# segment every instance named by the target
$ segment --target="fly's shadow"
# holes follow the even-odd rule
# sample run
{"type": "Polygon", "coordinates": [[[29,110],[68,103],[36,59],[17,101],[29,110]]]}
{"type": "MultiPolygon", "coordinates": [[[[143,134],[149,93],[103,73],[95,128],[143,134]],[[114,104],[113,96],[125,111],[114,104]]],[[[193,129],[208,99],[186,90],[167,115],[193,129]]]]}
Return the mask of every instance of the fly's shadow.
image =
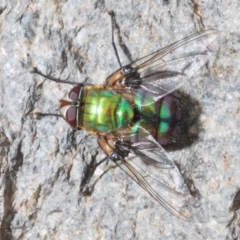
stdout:
{"type": "Polygon", "coordinates": [[[202,112],[202,108],[199,102],[190,95],[183,92],[183,91],[178,90],[171,94],[171,95],[177,98],[179,101],[182,108],[182,116],[180,121],[178,125],[180,129],[180,134],[175,137],[176,141],[168,145],[164,146],[165,150],[172,151],[179,150],[190,147],[193,144],[198,140],[199,133],[201,128],[199,120],[199,118],[202,112]]]}

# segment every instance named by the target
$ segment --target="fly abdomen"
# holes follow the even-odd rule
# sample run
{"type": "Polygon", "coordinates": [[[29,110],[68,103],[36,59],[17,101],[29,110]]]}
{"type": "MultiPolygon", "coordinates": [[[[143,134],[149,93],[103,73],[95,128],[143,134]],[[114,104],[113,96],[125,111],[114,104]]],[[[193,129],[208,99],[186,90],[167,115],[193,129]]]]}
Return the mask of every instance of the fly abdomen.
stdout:
{"type": "Polygon", "coordinates": [[[156,133],[156,140],[162,145],[166,145],[177,141],[178,138],[181,131],[181,127],[183,119],[183,114],[182,105],[180,101],[174,97],[170,95],[167,95],[161,99],[156,104],[159,109],[159,120],[156,133]]]}
{"type": "Polygon", "coordinates": [[[135,102],[139,113],[139,121],[134,124],[131,130],[132,135],[131,139],[133,142],[138,141],[142,141],[141,136],[136,135],[134,136],[135,132],[137,135],[137,130],[139,126],[145,129],[158,141],[160,145],[166,145],[171,143],[176,142],[181,130],[182,121],[183,115],[182,105],[179,100],[174,97],[170,95],[165,96],[154,102],[154,98],[147,92],[143,90],[139,89],[136,94],[135,102]]]}

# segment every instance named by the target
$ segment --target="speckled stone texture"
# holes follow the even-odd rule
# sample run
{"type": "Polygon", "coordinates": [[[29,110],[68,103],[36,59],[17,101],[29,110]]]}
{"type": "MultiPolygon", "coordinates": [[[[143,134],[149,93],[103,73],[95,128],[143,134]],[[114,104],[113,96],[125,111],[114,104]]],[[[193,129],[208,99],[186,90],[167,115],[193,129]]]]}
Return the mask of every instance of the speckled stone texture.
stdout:
{"type": "Polygon", "coordinates": [[[219,239],[238,239],[240,235],[240,212],[239,208],[240,164],[239,150],[240,142],[239,132],[240,126],[240,36],[239,28],[240,12],[240,1],[149,1],[128,0],[124,1],[95,0],[81,1],[33,1],[25,0],[17,1],[1,0],[0,5],[0,136],[0,165],[1,169],[0,208],[0,216],[1,224],[0,239],[120,239],[219,239]],[[190,134],[197,135],[193,144],[169,151],[170,156],[175,160],[185,178],[192,181],[200,194],[209,202],[210,221],[204,223],[180,221],[165,210],[119,169],[104,164],[99,167],[91,178],[91,164],[105,157],[95,138],[84,131],[74,131],[59,117],[46,117],[38,121],[33,112],[57,113],[59,99],[69,91],[71,86],[48,81],[41,77],[30,73],[33,66],[37,66],[41,71],[63,79],[68,78],[74,81],[95,84],[103,83],[107,76],[118,68],[118,63],[111,45],[111,24],[108,10],[114,10],[118,27],[117,46],[122,63],[125,64],[204,28],[221,30],[221,43],[217,52],[200,71],[181,88],[181,92],[189,96],[196,120],[189,129],[190,134]],[[85,196],[80,193],[85,182],[97,180],[91,196],[85,196]],[[131,54],[125,54],[127,48],[131,54]]]}

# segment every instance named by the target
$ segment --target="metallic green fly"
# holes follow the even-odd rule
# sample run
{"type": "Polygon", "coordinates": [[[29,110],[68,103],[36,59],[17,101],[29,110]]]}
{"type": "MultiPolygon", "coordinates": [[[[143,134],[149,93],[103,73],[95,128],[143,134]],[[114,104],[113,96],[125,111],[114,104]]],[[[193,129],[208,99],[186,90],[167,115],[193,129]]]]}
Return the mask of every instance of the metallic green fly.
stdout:
{"type": "Polygon", "coordinates": [[[206,30],[187,37],[125,66],[121,65],[113,38],[113,45],[116,55],[121,67],[109,76],[104,83],[100,85],[88,86],[71,82],[59,80],[43,74],[36,68],[32,71],[54,81],[72,84],[77,84],[71,90],[67,96],[60,100],[60,110],[63,117],[73,128],[86,130],[97,137],[99,145],[106,154],[106,158],[111,160],[124,171],[159,203],[172,214],[182,219],[190,221],[194,219],[194,214],[198,215],[196,200],[191,194],[174,162],[168,155],[163,146],[174,142],[179,134],[179,123],[182,117],[182,109],[178,99],[168,94],[184,84],[201,67],[205,64],[211,54],[215,52],[217,47],[216,39],[218,34],[218,30],[206,30]],[[134,157],[128,158],[130,152],[134,157]]]}

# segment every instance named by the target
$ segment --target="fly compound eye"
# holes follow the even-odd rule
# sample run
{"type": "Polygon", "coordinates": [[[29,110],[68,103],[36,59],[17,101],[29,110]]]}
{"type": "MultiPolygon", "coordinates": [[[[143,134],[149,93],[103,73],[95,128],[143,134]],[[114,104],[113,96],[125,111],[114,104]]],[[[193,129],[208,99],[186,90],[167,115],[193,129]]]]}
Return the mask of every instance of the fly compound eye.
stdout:
{"type": "Polygon", "coordinates": [[[69,99],[71,99],[73,101],[77,101],[79,98],[80,92],[81,94],[82,86],[80,85],[76,85],[78,86],[73,87],[70,91],[68,95],[69,99]]]}
{"type": "Polygon", "coordinates": [[[59,106],[61,113],[64,118],[68,123],[68,124],[74,128],[78,127],[79,121],[78,123],[79,118],[78,114],[80,109],[80,104],[82,97],[83,89],[84,89],[83,85],[76,85],[78,86],[74,86],[70,91],[67,96],[66,96],[59,101],[59,106]]]}
{"type": "Polygon", "coordinates": [[[71,127],[76,128],[78,124],[78,115],[77,117],[78,109],[76,107],[72,106],[66,106],[61,109],[64,114],[65,115],[63,115],[65,119],[71,127]]]}

